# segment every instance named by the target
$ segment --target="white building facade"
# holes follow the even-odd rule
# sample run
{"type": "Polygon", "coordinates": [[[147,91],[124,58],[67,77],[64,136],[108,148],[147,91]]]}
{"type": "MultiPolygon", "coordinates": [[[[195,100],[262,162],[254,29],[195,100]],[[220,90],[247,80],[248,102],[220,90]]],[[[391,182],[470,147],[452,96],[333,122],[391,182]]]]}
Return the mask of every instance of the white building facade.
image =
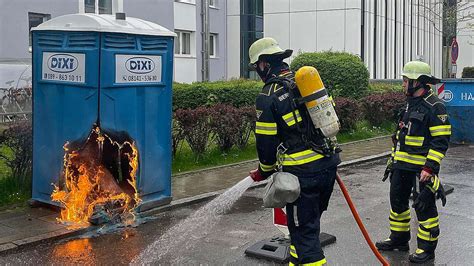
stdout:
{"type": "Polygon", "coordinates": [[[79,12],[105,14],[113,14],[119,11],[125,12],[127,16],[139,18],[157,23],[177,33],[175,49],[175,81],[188,83],[203,80],[202,64],[204,55],[203,50],[203,41],[202,13],[203,3],[208,4],[209,50],[209,70],[207,75],[210,80],[221,80],[227,78],[226,73],[226,17],[226,0],[13,0],[0,0],[0,63],[30,63],[31,57],[29,50],[31,43],[29,30],[45,21],[58,16],[79,12]]]}
{"type": "Polygon", "coordinates": [[[209,80],[225,80],[227,77],[226,73],[227,61],[226,53],[227,45],[226,10],[227,12],[227,0],[174,0],[174,27],[175,31],[178,36],[175,41],[175,81],[189,83],[206,79],[205,70],[207,67],[209,72],[208,77],[209,80]],[[207,1],[208,8],[209,46],[209,67],[204,66],[205,62],[204,44],[203,39],[205,35],[205,21],[203,9],[206,5],[207,1]]]}
{"type": "Polygon", "coordinates": [[[369,70],[371,79],[399,79],[402,68],[405,63],[421,56],[423,60],[432,66],[433,72],[436,76],[441,76],[442,38],[441,32],[437,30],[441,28],[441,21],[429,16],[429,9],[435,12],[443,12],[435,9],[440,7],[434,4],[437,0],[304,0],[264,0],[264,28],[265,36],[273,36],[280,42],[281,46],[291,48],[296,52],[335,51],[344,51],[359,55],[369,70]]]}
{"type": "MultiPolygon", "coordinates": [[[[31,56],[28,51],[29,39],[29,29],[44,21],[61,15],[80,12],[112,13],[120,9],[129,16],[149,20],[176,32],[177,36],[175,44],[175,81],[189,83],[206,79],[206,72],[209,80],[223,80],[242,77],[249,78],[256,78],[255,73],[248,68],[248,47],[256,40],[265,36],[271,36],[278,40],[282,48],[294,49],[294,58],[299,52],[344,51],[359,55],[368,69],[372,79],[399,79],[402,67],[407,62],[421,57],[431,65],[436,76],[441,76],[442,50],[441,17],[431,15],[435,13],[442,14],[441,6],[433,4],[442,0],[14,0],[0,0],[0,62],[15,60],[28,61],[31,56]],[[203,27],[203,8],[208,5],[207,30],[203,27]],[[203,42],[206,32],[210,33],[208,42],[203,42]],[[209,49],[204,49],[206,43],[209,49]],[[210,54],[208,58],[205,50],[210,54]]],[[[474,42],[473,31],[461,30],[458,35],[459,50],[458,73],[459,78],[463,66],[474,66],[474,42]]]]}
{"type": "Polygon", "coordinates": [[[463,10],[463,15],[471,15],[473,18],[470,20],[459,23],[458,27],[459,29],[457,36],[457,40],[459,49],[457,64],[457,77],[460,78],[464,67],[474,67],[474,1],[469,1],[465,0],[460,2],[469,5],[464,12],[463,10]]]}

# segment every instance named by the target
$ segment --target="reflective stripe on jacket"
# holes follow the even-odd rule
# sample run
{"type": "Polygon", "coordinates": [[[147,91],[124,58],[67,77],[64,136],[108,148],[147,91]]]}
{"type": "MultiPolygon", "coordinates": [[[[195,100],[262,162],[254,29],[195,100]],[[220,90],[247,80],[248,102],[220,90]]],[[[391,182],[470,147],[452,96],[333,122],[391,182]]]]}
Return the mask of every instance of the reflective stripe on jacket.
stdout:
{"type": "MultiPolygon", "coordinates": [[[[283,170],[294,174],[300,177],[310,175],[338,164],[340,160],[337,154],[328,158],[315,152],[305,145],[301,138],[301,134],[297,128],[305,128],[310,120],[305,109],[297,109],[293,110],[289,89],[278,83],[270,83],[265,85],[256,100],[256,111],[257,115],[256,128],[256,141],[259,160],[259,169],[264,177],[271,175],[276,169],[276,159],[277,148],[281,143],[290,141],[293,144],[288,149],[282,159],[283,170]]],[[[273,76],[285,77],[294,83],[294,73],[290,71],[285,63],[280,68],[272,70],[273,76]]]]}
{"type": "Polygon", "coordinates": [[[419,171],[422,167],[427,167],[437,174],[439,171],[441,162],[448,148],[449,139],[451,134],[451,128],[445,106],[430,90],[423,96],[412,98],[408,98],[407,105],[400,117],[398,130],[395,135],[395,140],[394,152],[391,154],[394,159],[394,168],[419,171]]]}

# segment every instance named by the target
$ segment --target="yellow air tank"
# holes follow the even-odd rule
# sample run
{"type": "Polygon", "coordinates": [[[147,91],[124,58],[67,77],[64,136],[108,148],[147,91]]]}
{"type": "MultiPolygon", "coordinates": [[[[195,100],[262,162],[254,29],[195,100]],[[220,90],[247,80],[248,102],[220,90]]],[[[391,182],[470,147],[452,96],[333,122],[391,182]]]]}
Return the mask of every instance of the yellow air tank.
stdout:
{"type": "Polygon", "coordinates": [[[330,98],[317,70],[313,67],[309,66],[302,66],[295,74],[295,78],[296,84],[302,97],[313,96],[311,100],[304,102],[307,108],[312,121],[315,128],[320,129],[324,136],[328,138],[332,138],[336,136],[340,128],[339,120],[334,109],[332,98],[330,98]]]}

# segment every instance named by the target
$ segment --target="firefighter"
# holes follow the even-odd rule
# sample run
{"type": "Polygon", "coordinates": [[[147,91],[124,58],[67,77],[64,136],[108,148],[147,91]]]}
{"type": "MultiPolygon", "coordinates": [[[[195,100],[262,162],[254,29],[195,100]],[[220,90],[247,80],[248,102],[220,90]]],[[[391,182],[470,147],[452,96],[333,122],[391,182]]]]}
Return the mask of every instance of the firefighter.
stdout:
{"type": "Polygon", "coordinates": [[[441,162],[446,153],[451,132],[451,127],[445,107],[441,101],[433,93],[430,86],[440,81],[431,75],[431,69],[428,64],[420,61],[410,61],[403,67],[403,90],[407,97],[407,105],[400,114],[397,130],[392,138],[394,144],[391,157],[388,162],[387,171],[391,174],[390,195],[390,202],[391,208],[389,218],[390,229],[391,233],[389,238],[376,243],[378,250],[392,250],[409,251],[410,221],[411,217],[409,205],[409,198],[412,192],[414,196],[414,207],[419,223],[417,235],[417,250],[408,257],[410,261],[416,263],[422,263],[435,258],[435,251],[440,233],[439,226],[439,218],[435,201],[437,197],[444,198],[443,204],[445,203],[444,192],[438,176],[441,162]]]}
{"type": "Polygon", "coordinates": [[[287,218],[291,241],[290,252],[290,265],[314,263],[310,265],[325,265],[326,260],[319,241],[321,215],[327,208],[336,177],[336,172],[340,159],[338,153],[330,153],[324,154],[317,147],[322,147],[323,138],[319,135],[309,133],[313,127],[308,111],[304,106],[295,106],[293,99],[300,96],[295,88],[295,78],[294,74],[283,60],[292,55],[292,50],[282,50],[273,38],[262,38],[253,43],[249,49],[250,65],[265,83],[256,100],[256,143],[259,161],[258,168],[250,172],[250,176],[256,181],[264,180],[277,170],[277,164],[282,171],[290,173],[297,176],[300,183],[301,192],[299,198],[294,202],[286,205],[287,218]]]}

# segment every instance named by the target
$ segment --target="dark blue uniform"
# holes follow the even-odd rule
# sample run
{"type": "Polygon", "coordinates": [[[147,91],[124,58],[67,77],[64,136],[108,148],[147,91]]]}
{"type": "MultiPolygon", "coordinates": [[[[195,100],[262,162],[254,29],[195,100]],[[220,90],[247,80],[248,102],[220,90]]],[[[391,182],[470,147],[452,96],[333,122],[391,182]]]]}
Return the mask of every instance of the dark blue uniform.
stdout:
{"type": "MultiPolygon", "coordinates": [[[[394,137],[394,146],[392,150],[393,166],[394,170],[391,178],[390,195],[391,210],[389,218],[391,234],[390,239],[397,243],[404,243],[410,241],[410,222],[411,218],[409,204],[409,198],[413,187],[418,181],[416,177],[423,169],[436,175],[439,171],[441,162],[446,153],[451,133],[451,128],[444,104],[429,90],[424,95],[417,97],[409,97],[405,110],[400,114],[399,126],[394,137]]],[[[419,223],[417,236],[418,248],[432,253],[436,248],[439,235],[439,218],[435,201],[434,193],[429,193],[425,200],[426,207],[422,210],[415,209],[419,223]]],[[[419,186],[422,191],[426,184],[420,183],[419,186]]]]}
{"type": "MultiPolygon", "coordinates": [[[[337,153],[327,157],[316,152],[303,140],[301,129],[305,129],[312,124],[305,108],[292,109],[292,95],[287,87],[277,82],[269,82],[263,88],[256,101],[257,120],[256,125],[256,141],[259,160],[259,170],[264,177],[268,177],[276,170],[277,158],[277,150],[280,144],[284,144],[287,149],[280,160],[284,172],[288,172],[298,176],[301,188],[300,197],[293,203],[286,205],[288,221],[288,226],[292,243],[290,252],[291,256],[290,264],[316,263],[320,265],[326,262],[324,255],[319,242],[320,224],[320,217],[323,211],[327,209],[328,203],[335,183],[337,165],[341,162],[337,153]]],[[[267,80],[278,77],[294,82],[294,75],[284,62],[278,67],[273,67],[267,80]]],[[[311,140],[317,144],[322,143],[323,139],[319,137],[311,140]]],[[[294,96],[299,96],[297,90],[293,89],[294,96]]]]}

